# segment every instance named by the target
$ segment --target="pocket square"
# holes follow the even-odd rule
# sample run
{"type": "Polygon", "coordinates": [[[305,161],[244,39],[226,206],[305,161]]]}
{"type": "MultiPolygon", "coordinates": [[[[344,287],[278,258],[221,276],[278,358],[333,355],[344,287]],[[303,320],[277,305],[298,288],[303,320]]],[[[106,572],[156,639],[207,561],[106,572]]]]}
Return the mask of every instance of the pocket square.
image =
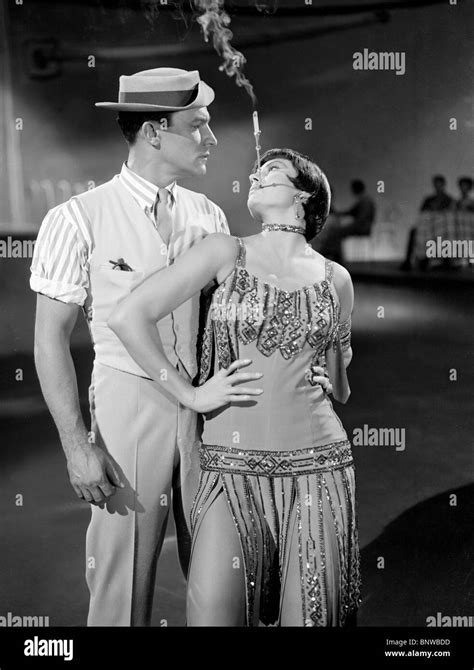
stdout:
{"type": "Polygon", "coordinates": [[[123,258],[120,258],[116,261],[109,260],[109,263],[113,264],[112,265],[112,269],[116,270],[125,271],[133,271],[133,268],[128,265],[123,258]]]}

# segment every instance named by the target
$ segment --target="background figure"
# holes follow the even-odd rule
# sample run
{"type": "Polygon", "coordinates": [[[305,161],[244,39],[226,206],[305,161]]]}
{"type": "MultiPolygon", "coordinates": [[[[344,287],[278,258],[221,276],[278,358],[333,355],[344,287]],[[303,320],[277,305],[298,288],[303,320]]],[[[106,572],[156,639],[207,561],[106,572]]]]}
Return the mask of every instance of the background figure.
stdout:
{"type": "Polygon", "coordinates": [[[342,263],[343,259],[342,240],[347,237],[356,236],[369,236],[375,219],[376,208],[373,199],[367,194],[364,182],[358,179],[351,181],[351,190],[355,198],[355,203],[346,211],[337,211],[334,206],[332,198],[330,214],[327,222],[314,244],[314,248],[329,259],[342,263]],[[342,222],[341,217],[351,217],[350,221],[346,223],[342,222]]]}
{"type": "Polygon", "coordinates": [[[460,193],[460,197],[455,202],[455,207],[456,211],[474,212],[474,199],[471,195],[471,191],[473,186],[473,182],[472,178],[468,177],[460,177],[457,181],[460,193]]]}
{"type": "Polygon", "coordinates": [[[330,211],[327,220],[319,234],[310,242],[314,250],[320,253],[327,259],[340,263],[342,259],[342,249],[341,222],[340,217],[336,210],[334,205],[335,191],[331,183],[331,198],[330,211]]]}
{"type": "Polygon", "coordinates": [[[351,208],[345,211],[340,211],[338,215],[351,217],[352,221],[342,225],[341,233],[343,238],[351,236],[367,236],[371,234],[371,229],[375,219],[376,208],[373,200],[366,192],[366,186],[362,180],[356,179],[351,182],[351,190],[355,198],[355,202],[351,208]]]}
{"type": "MultiPolygon", "coordinates": [[[[435,175],[432,179],[434,194],[424,199],[420,208],[420,212],[439,212],[453,210],[455,202],[450,195],[446,193],[446,178],[442,175],[435,175]]],[[[405,259],[401,266],[401,270],[410,270],[412,267],[412,259],[416,245],[417,239],[417,224],[410,229],[405,259]]],[[[426,269],[428,259],[424,258],[419,261],[420,269],[426,269]]]]}
{"type": "MultiPolygon", "coordinates": [[[[473,178],[466,176],[461,176],[458,180],[458,186],[460,193],[460,197],[455,201],[456,221],[456,235],[459,240],[466,240],[469,244],[469,241],[474,239],[474,199],[471,195],[473,184],[473,178]]],[[[473,259],[468,257],[461,260],[459,267],[470,266],[474,268],[473,259]]]]}

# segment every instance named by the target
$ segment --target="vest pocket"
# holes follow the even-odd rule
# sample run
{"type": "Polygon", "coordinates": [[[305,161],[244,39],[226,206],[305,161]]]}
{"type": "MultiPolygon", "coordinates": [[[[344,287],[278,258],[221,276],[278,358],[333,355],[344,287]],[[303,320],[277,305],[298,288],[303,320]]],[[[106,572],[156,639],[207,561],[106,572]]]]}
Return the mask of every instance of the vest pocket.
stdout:
{"type": "Polygon", "coordinates": [[[114,270],[105,265],[96,267],[95,271],[92,270],[90,276],[93,311],[94,316],[93,325],[105,325],[109,315],[120,300],[128,294],[145,279],[145,273],[141,271],[130,271],[114,270]]]}
{"type": "Polygon", "coordinates": [[[111,266],[101,265],[98,268],[99,273],[104,282],[108,282],[119,287],[132,284],[137,283],[143,279],[145,275],[143,271],[127,271],[111,268],[111,266]]]}

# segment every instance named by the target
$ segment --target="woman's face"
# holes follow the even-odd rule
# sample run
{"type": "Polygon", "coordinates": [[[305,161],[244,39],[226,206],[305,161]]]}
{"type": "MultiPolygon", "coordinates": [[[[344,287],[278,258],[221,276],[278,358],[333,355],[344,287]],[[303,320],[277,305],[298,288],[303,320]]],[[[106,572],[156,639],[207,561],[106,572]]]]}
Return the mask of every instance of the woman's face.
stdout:
{"type": "Polygon", "coordinates": [[[260,181],[256,171],[248,176],[251,183],[248,198],[247,205],[252,216],[257,219],[261,219],[264,212],[270,209],[288,209],[294,205],[294,197],[298,190],[292,183],[290,179],[297,177],[297,172],[290,160],[282,158],[274,158],[265,163],[261,168],[260,175],[260,181]]]}

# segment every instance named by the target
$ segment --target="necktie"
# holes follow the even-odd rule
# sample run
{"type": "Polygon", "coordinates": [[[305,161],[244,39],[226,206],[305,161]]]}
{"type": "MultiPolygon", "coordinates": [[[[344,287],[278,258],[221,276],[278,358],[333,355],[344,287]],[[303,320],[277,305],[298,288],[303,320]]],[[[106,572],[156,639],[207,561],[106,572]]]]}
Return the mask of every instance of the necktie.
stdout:
{"type": "Polygon", "coordinates": [[[166,188],[159,188],[157,198],[154,209],[155,220],[158,231],[167,246],[173,229],[172,222],[172,209],[171,196],[166,188]]]}

